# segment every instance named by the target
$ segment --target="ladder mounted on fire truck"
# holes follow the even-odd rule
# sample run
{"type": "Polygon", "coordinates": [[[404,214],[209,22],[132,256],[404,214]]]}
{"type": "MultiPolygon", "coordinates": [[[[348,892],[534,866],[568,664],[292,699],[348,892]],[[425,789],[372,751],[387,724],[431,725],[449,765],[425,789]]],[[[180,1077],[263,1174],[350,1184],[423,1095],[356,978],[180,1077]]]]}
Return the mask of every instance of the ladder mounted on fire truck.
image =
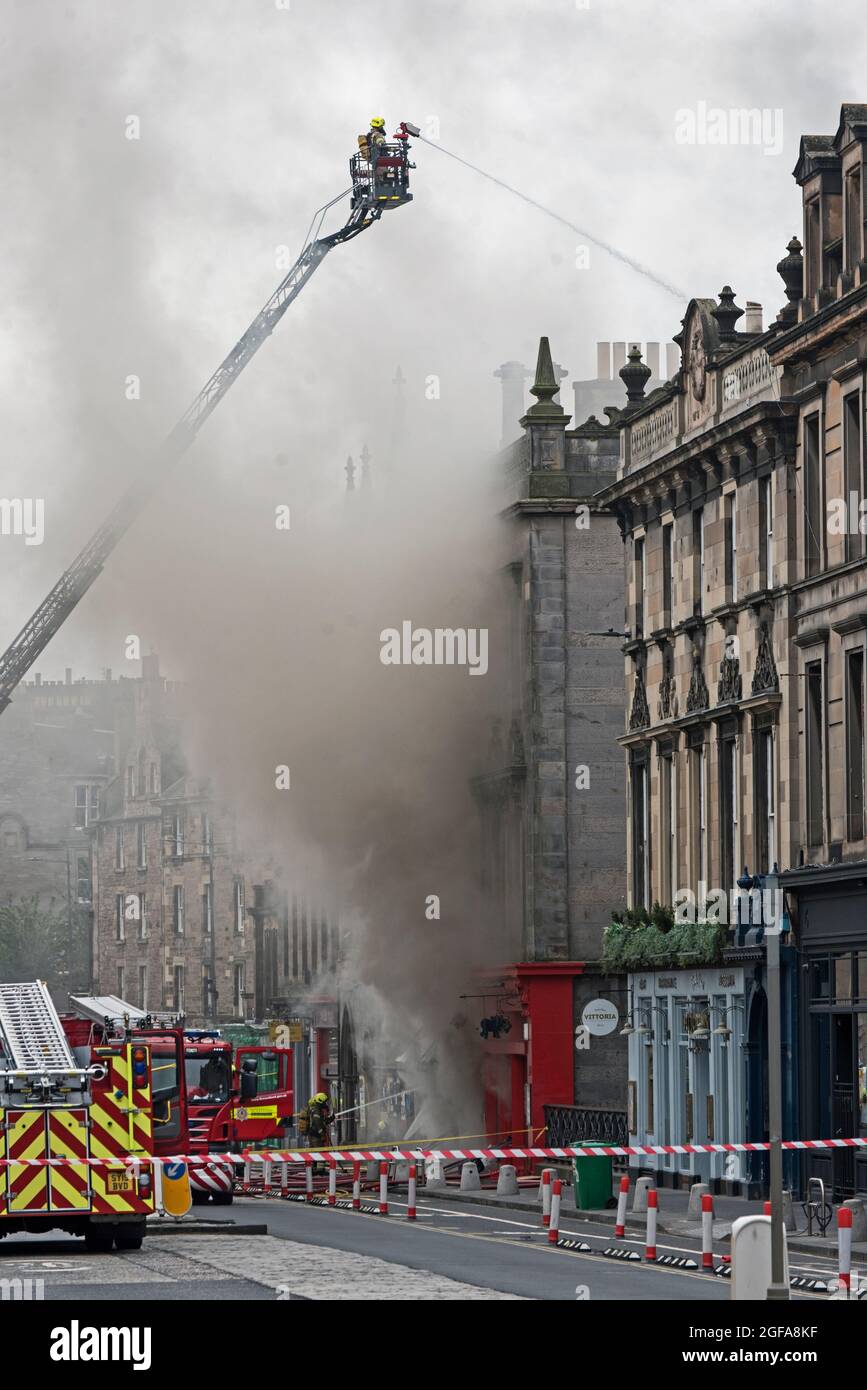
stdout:
{"type": "Polygon", "coordinates": [[[0,1035],[12,1071],[23,1074],[48,1075],[80,1073],[82,1069],[77,1064],[69,1046],[64,1030],[45,983],[41,981],[23,983],[0,983],[0,1035]]]}
{"type": "Polygon", "coordinates": [[[356,153],[349,162],[353,185],[314,213],[301,254],[261,310],[168,435],[149,470],[139,475],[27,622],[0,659],[0,714],[8,706],[15,688],[96,579],[114,548],[159,488],[169,472],[190,447],[204,424],[267,338],[331,249],[353,239],[389,210],[409,202],[409,136],[421,133],[415,126],[403,121],[393,143],[379,145],[377,154],[365,161],[356,153]],[[325,236],[319,235],[326,212],[352,192],[351,211],[342,229],[325,236]]]}

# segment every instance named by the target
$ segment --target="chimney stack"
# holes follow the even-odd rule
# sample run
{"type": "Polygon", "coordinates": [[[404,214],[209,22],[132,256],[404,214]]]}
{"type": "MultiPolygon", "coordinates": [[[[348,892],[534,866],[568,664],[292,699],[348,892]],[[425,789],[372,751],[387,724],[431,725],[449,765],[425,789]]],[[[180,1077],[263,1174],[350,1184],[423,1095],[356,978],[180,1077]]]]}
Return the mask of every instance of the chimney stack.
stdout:
{"type": "Polygon", "coordinates": [[[611,380],[611,346],[610,342],[597,342],[596,348],[597,356],[597,380],[604,381],[611,380]]]}
{"type": "Polygon", "coordinates": [[[763,331],[763,312],[761,304],[753,301],[746,301],[745,313],[744,332],[752,334],[761,334],[763,331]]]}
{"type": "Polygon", "coordinates": [[[70,685],[72,684],[72,668],[65,668],[65,684],[70,685]]]}
{"type": "Polygon", "coordinates": [[[531,374],[529,370],[516,360],[503,363],[493,374],[502,381],[502,410],[501,447],[517,437],[518,422],[525,414],[525,401],[524,382],[531,374]]]}
{"type": "Polygon", "coordinates": [[[657,342],[648,342],[646,346],[645,361],[650,370],[652,379],[658,380],[660,373],[659,365],[660,361],[660,344],[657,342]]]}
{"type": "Polygon", "coordinates": [[[677,345],[673,343],[666,343],[666,376],[668,380],[675,375],[680,369],[681,361],[681,356],[680,351],[677,345]]]}
{"type": "Polygon", "coordinates": [[[626,364],[626,346],[625,342],[614,342],[612,346],[613,348],[613,377],[618,376],[621,368],[626,364]]]}

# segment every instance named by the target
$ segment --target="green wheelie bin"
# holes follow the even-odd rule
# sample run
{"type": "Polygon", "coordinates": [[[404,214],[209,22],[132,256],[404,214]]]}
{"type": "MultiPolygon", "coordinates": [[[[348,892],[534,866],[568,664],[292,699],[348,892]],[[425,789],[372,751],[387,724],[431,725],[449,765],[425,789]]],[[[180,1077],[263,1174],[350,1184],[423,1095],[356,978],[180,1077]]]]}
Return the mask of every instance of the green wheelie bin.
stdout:
{"type": "MultiPolygon", "coordinates": [[[[610,1155],[601,1153],[591,1156],[577,1156],[573,1158],[574,1170],[574,1192],[576,1209],[580,1210],[605,1209],[613,1203],[613,1161],[610,1155]]],[[[576,1141],[575,1147],[583,1147],[587,1141],[576,1141]]]]}

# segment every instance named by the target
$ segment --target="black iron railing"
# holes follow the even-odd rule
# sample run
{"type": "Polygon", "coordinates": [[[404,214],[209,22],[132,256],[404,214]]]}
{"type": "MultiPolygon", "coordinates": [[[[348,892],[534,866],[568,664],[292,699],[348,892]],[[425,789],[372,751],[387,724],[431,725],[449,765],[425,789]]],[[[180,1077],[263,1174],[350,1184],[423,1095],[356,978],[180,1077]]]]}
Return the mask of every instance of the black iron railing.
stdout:
{"type": "Polygon", "coordinates": [[[627,1111],[567,1106],[544,1106],[547,1131],[544,1140],[544,1147],[562,1147],[579,1145],[583,1142],[603,1144],[614,1147],[626,1146],[628,1142],[627,1111]]]}

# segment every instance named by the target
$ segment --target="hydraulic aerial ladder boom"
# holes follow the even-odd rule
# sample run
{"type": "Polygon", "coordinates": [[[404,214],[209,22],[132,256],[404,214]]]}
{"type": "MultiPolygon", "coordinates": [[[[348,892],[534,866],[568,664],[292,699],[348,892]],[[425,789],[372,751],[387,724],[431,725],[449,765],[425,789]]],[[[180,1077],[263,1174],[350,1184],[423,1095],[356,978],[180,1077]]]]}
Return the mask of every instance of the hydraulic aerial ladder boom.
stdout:
{"type": "Polygon", "coordinates": [[[403,122],[394,143],[383,144],[366,160],[355,154],[349,163],[354,185],[315,213],[304,248],[283,280],[169,434],[151,466],[136,479],[27,622],[0,659],[0,714],[9,705],[14,689],[100,573],[109,555],[162,483],[170,469],[191,446],[201,428],[332,248],[351,240],[381,216],[382,212],[410,201],[409,185],[408,134],[417,134],[417,129],[403,122]],[[353,196],[350,214],[344,226],[330,235],[317,236],[326,212],[351,191],[353,196]]]}

